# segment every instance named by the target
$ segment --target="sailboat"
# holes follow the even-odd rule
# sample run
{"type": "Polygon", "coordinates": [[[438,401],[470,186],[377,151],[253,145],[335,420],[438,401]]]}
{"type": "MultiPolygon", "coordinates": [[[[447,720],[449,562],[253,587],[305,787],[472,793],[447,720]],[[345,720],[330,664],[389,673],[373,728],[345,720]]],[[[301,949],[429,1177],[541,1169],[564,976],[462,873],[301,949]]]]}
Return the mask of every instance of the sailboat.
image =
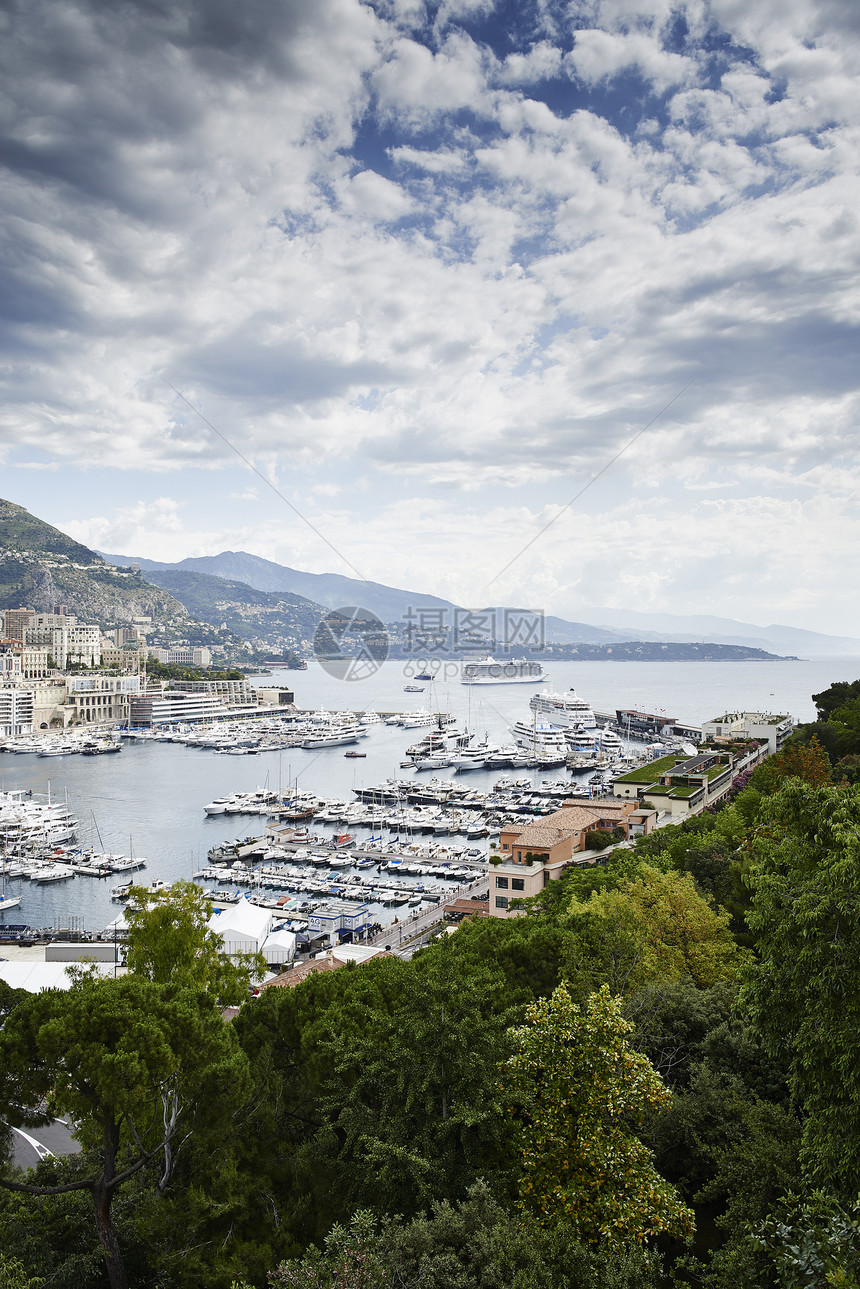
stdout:
{"type": "Polygon", "coordinates": [[[5,891],[6,869],[6,835],[4,832],[3,847],[2,886],[2,897],[0,897],[0,911],[20,905],[21,901],[21,897],[6,897],[5,891]]]}

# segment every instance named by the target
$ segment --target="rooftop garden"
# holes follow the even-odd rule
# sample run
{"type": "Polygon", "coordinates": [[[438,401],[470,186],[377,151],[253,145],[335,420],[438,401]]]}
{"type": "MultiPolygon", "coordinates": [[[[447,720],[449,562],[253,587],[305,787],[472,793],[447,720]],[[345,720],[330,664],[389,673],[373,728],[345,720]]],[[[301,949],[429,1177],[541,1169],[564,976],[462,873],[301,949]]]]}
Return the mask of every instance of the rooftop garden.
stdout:
{"type": "Polygon", "coordinates": [[[616,779],[617,783],[637,783],[648,784],[657,780],[661,774],[669,772],[688,758],[682,756],[670,755],[652,762],[645,766],[635,769],[616,779]]]}

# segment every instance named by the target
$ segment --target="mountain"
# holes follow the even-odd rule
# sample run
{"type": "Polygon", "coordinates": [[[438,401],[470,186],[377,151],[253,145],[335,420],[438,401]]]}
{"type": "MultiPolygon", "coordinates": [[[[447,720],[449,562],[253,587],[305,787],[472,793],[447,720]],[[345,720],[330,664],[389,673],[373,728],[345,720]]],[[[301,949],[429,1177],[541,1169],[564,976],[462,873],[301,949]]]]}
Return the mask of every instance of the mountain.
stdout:
{"type": "MultiPolygon", "coordinates": [[[[590,606],[576,609],[576,621],[550,614],[544,619],[547,644],[611,644],[615,642],[646,641],[693,644],[707,642],[799,656],[860,656],[860,640],[823,634],[776,624],[765,627],[711,615],[674,615],[590,606]]],[[[449,601],[435,596],[335,574],[306,573],[245,552],[224,552],[213,556],[190,557],[173,564],[104,553],[104,559],[115,565],[137,564],[145,573],[171,570],[203,573],[269,593],[291,593],[329,609],[349,605],[367,608],[386,623],[405,622],[419,610],[441,612],[450,627],[467,611],[449,601]]],[[[495,614],[498,622],[516,609],[479,609],[479,614],[495,614]]]]}
{"type": "Polygon", "coordinates": [[[316,574],[299,571],[244,552],[224,552],[216,556],[188,557],[177,563],[163,563],[124,556],[105,554],[104,558],[113,564],[137,563],[144,572],[171,570],[198,572],[245,584],[259,591],[272,592],[287,592],[307,599],[327,609],[353,605],[368,609],[384,622],[399,620],[415,605],[453,610],[454,606],[448,601],[436,597],[335,574],[316,574]]]}
{"type": "Polygon", "coordinates": [[[64,604],[69,612],[84,620],[105,626],[129,622],[133,617],[147,617],[160,624],[187,623],[188,615],[183,605],[170,594],[143,581],[140,576],[114,567],[98,554],[8,500],[0,499],[0,609],[28,606],[46,612],[58,604],[64,604]]]}
{"type": "Polygon", "coordinates": [[[588,608],[581,610],[588,618],[629,639],[686,642],[703,641],[742,645],[802,656],[860,656],[860,639],[830,635],[778,624],[762,626],[712,615],[680,615],[636,612],[624,609],[588,608]]]}
{"type": "Polygon", "coordinates": [[[240,582],[178,568],[158,569],[145,569],[145,579],[169,592],[195,617],[216,627],[223,627],[267,653],[279,651],[307,652],[320,619],[327,612],[323,606],[288,592],[264,592],[240,582]]]}
{"type": "MultiPolygon", "coordinates": [[[[441,613],[440,623],[454,630],[468,611],[447,600],[421,592],[405,590],[334,574],[315,574],[299,571],[244,552],[224,552],[216,556],[190,557],[173,564],[122,555],[104,554],[104,559],[121,566],[135,563],[150,579],[158,581],[153,575],[169,572],[198,572],[268,593],[287,592],[328,609],[352,605],[368,609],[385,623],[413,622],[416,614],[441,613]]],[[[616,631],[550,616],[545,619],[546,640],[556,643],[608,643],[625,639],[616,631]]],[[[505,624],[505,616],[529,611],[489,606],[478,611],[478,616],[491,617],[498,624],[505,624]]],[[[162,581],[160,585],[166,586],[181,598],[175,584],[162,581]]]]}

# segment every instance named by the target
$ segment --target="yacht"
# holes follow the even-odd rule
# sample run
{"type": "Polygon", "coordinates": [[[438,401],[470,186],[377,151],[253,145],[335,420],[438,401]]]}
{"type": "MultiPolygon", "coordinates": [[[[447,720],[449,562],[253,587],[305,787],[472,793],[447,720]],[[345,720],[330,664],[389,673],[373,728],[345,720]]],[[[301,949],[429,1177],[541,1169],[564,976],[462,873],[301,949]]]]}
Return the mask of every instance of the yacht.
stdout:
{"type": "Polygon", "coordinates": [[[536,715],[537,719],[557,727],[571,729],[578,727],[585,729],[595,729],[597,724],[591,705],[584,699],[578,696],[572,687],[564,694],[554,691],[545,691],[534,694],[529,703],[530,710],[536,715]]]}
{"type": "Polygon", "coordinates": [[[471,685],[481,685],[520,683],[532,684],[546,681],[550,678],[544,671],[540,663],[524,658],[499,661],[488,655],[484,660],[464,663],[462,668],[461,683],[471,685]]]}
{"type": "Polygon", "coordinates": [[[567,745],[564,734],[561,730],[549,723],[534,721],[520,720],[510,726],[510,731],[519,747],[529,752],[537,759],[544,760],[560,758],[562,764],[567,756],[567,745]]]}

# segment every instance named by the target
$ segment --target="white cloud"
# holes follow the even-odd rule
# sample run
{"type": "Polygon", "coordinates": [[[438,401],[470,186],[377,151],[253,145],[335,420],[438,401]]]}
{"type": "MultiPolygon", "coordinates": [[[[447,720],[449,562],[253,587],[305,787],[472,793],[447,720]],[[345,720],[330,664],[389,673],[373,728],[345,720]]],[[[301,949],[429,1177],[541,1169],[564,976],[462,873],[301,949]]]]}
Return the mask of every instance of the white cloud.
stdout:
{"type": "MultiPolygon", "coordinates": [[[[363,555],[381,581],[433,578],[461,586],[466,563],[488,575],[501,547],[541,521],[539,497],[564,500],[693,377],[692,387],[610,476],[627,501],[615,509],[588,495],[614,534],[603,546],[553,544],[508,587],[520,595],[531,576],[556,597],[586,569],[626,593],[630,566],[621,540],[639,544],[652,569],[663,538],[660,498],[679,542],[684,524],[731,524],[759,543],[772,572],[771,603],[794,603],[788,565],[759,528],[792,521],[785,497],[796,488],[808,540],[800,567],[813,602],[843,595],[826,568],[830,515],[811,506],[813,488],[840,506],[857,481],[858,137],[856,82],[860,33],[836,7],[799,0],[687,4],[687,37],[672,41],[677,5],[617,0],[577,8],[588,29],[570,34],[563,5],[538,4],[519,47],[469,34],[470,21],[491,22],[489,6],[464,0],[430,16],[423,4],[296,0],[279,10],[254,2],[237,11],[179,4],[166,13],[69,3],[59,14],[40,0],[20,11],[4,45],[7,178],[0,241],[7,311],[0,438],[5,458],[45,477],[56,466],[200,476],[215,491],[236,485],[237,457],[165,384],[165,376],[268,478],[341,506],[328,517],[342,539],[362,528],[363,555]],[[669,126],[654,101],[607,105],[636,68],[652,93],[668,95],[669,126]],[[701,36],[711,23],[726,32],[727,65],[712,62],[701,36]],[[372,481],[365,492],[327,474],[342,469],[372,481]],[[446,503],[392,499],[438,487],[446,503]],[[390,538],[402,522],[416,550],[390,538]]],[[[81,473],[79,536],[166,557],[229,546],[268,553],[268,535],[229,514],[145,510],[108,520],[81,473]]],[[[650,584],[683,601],[699,563],[682,551],[650,584]]],[[[739,576],[757,577],[731,541],[734,580],[706,569],[707,595],[740,601],[739,576]]],[[[329,559],[290,519],[284,550],[291,564],[329,559]]]]}

